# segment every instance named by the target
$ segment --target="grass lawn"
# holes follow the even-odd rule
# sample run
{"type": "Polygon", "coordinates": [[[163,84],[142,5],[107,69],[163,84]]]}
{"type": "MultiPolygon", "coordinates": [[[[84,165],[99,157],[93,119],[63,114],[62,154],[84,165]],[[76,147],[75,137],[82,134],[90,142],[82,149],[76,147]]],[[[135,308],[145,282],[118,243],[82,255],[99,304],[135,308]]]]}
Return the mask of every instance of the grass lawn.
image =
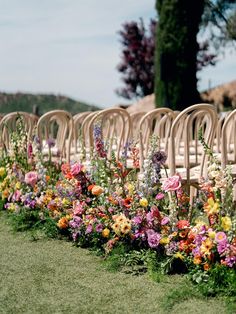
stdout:
{"type": "Polygon", "coordinates": [[[27,233],[13,233],[7,224],[5,216],[0,213],[0,313],[10,313],[14,314],[21,313],[69,313],[83,313],[136,313],[179,313],[183,314],[198,313],[227,313],[224,300],[215,298],[208,299],[195,297],[188,293],[188,287],[185,286],[184,292],[177,294],[187,282],[180,276],[166,276],[162,282],[156,283],[145,275],[136,276],[119,272],[110,272],[105,269],[99,257],[95,256],[87,250],[73,247],[71,243],[61,240],[49,240],[43,239],[36,241],[32,241],[27,233]]]}

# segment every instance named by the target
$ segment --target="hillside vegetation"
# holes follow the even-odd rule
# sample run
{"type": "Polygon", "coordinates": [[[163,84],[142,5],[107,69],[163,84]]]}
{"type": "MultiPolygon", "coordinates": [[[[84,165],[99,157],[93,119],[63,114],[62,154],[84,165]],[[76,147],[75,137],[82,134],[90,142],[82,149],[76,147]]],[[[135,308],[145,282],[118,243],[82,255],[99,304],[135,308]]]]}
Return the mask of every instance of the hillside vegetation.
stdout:
{"type": "Polygon", "coordinates": [[[17,111],[23,111],[32,113],[33,112],[41,115],[48,111],[56,109],[60,109],[68,111],[74,114],[85,111],[93,111],[101,109],[95,106],[87,104],[79,101],[76,101],[70,98],[61,95],[45,94],[33,94],[17,93],[13,94],[7,93],[0,93],[0,113],[7,113],[17,111]]]}

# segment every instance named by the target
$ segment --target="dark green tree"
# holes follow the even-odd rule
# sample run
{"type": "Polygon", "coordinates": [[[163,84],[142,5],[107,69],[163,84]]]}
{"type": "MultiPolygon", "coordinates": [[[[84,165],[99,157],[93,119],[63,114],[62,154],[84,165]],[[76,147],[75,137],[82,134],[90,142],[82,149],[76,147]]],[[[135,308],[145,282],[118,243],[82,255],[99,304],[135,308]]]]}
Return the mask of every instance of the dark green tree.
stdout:
{"type": "Polygon", "coordinates": [[[182,110],[190,105],[199,101],[199,94],[197,90],[197,79],[196,75],[197,69],[197,53],[199,49],[197,41],[197,36],[204,9],[204,0],[191,1],[187,0],[156,0],[156,7],[159,19],[156,34],[156,42],[158,43],[156,48],[155,65],[156,72],[155,75],[155,95],[157,107],[169,107],[175,110],[182,110]]]}
{"type": "Polygon", "coordinates": [[[155,95],[157,107],[164,106],[170,107],[176,110],[181,110],[194,103],[200,101],[197,89],[197,80],[196,76],[197,68],[197,54],[199,50],[199,46],[197,42],[197,36],[200,28],[208,31],[208,37],[214,46],[218,51],[229,42],[235,41],[235,0],[197,0],[193,1],[185,0],[156,0],[156,7],[158,15],[158,26],[156,32],[155,74],[155,95]]]}

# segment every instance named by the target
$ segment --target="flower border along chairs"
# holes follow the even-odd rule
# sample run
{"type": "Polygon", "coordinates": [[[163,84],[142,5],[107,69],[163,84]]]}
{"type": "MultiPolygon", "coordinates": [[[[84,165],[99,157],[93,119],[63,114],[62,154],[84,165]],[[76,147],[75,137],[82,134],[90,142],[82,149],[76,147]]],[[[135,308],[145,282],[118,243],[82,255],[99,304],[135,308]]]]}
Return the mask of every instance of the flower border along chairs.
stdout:
{"type": "Polygon", "coordinates": [[[131,119],[129,113],[125,109],[117,108],[108,108],[110,109],[105,109],[99,112],[91,118],[88,125],[89,133],[90,158],[92,158],[94,149],[97,150],[98,148],[98,141],[102,141],[107,152],[107,157],[111,159],[112,152],[114,152],[117,160],[121,157],[122,149],[124,149],[128,143],[130,139],[132,130],[132,126],[131,119]]]}
{"type": "MultiPolygon", "coordinates": [[[[198,152],[198,146],[201,142],[197,139],[194,140],[199,144],[195,146],[196,150],[190,153],[190,139],[192,138],[192,134],[196,134],[195,128],[202,128],[203,137],[205,142],[209,148],[213,148],[213,142],[218,121],[217,113],[213,105],[202,103],[200,104],[196,104],[189,107],[182,111],[175,119],[170,130],[169,149],[168,163],[170,171],[170,175],[172,176],[179,172],[186,186],[187,193],[190,193],[190,186],[198,187],[199,181],[201,177],[207,177],[207,165],[208,157],[203,149],[200,155],[198,152]],[[184,155],[182,168],[177,168],[176,163],[177,158],[176,153],[179,149],[180,141],[176,137],[178,128],[182,125],[182,131],[183,151],[184,155]],[[190,159],[191,155],[196,158],[197,164],[195,167],[191,166],[190,159]]],[[[190,198],[192,199],[193,195],[191,193],[190,198]]]]}
{"type": "Polygon", "coordinates": [[[43,153],[52,157],[66,160],[68,163],[70,160],[70,155],[71,143],[74,130],[74,126],[73,119],[72,115],[68,112],[63,110],[53,110],[46,113],[39,118],[37,125],[37,134],[41,143],[42,143],[44,148],[43,153]]]}

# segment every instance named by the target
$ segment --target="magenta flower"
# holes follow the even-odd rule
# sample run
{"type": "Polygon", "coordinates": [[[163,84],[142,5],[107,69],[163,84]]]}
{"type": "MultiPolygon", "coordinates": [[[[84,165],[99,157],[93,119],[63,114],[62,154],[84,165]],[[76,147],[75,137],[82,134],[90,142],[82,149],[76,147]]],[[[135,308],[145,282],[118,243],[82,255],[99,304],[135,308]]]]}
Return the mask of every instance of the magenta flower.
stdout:
{"type": "Polygon", "coordinates": [[[228,256],[225,258],[225,262],[227,266],[232,268],[234,265],[235,263],[236,265],[236,256],[228,256]]]}
{"type": "Polygon", "coordinates": [[[25,183],[31,185],[33,187],[34,187],[38,180],[38,176],[37,172],[33,171],[26,173],[25,176],[25,183]]]}
{"type": "Polygon", "coordinates": [[[160,200],[164,198],[165,197],[164,193],[158,193],[155,198],[158,200],[160,200]]]}
{"type": "Polygon", "coordinates": [[[135,216],[134,218],[133,216],[132,222],[136,225],[138,225],[142,223],[142,216],[135,216]]]}
{"type": "Polygon", "coordinates": [[[161,221],[161,225],[165,225],[169,223],[170,221],[169,217],[164,217],[161,221]]]}
{"type": "Polygon", "coordinates": [[[174,176],[167,178],[163,183],[162,188],[165,192],[174,191],[178,190],[181,186],[181,182],[180,177],[179,175],[174,175],[174,176]]]}
{"type": "Polygon", "coordinates": [[[227,241],[227,240],[223,241],[222,240],[219,244],[218,242],[217,248],[218,252],[220,255],[226,252],[229,247],[229,245],[227,241]]]}
{"type": "Polygon", "coordinates": [[[98,224],[96,227],[96,232],[101,233],[103,229],[103,225],[102,224],[98,224]]]}
{"type": "Polygon", "coordinates": [[[147,233],[148,239],[148,245],[152,248],[157,248],[159,244],[161,237],[161,235],[153,230],[152,229],[148,229],[146,233],[147,233]]]}
{"type": "Polygon", "coordinates": [[[84,233],[88,234],[92,232],[93,230],[93,226],[90,224],[89,224],[86,229],[86,232],[84,233]]]}

